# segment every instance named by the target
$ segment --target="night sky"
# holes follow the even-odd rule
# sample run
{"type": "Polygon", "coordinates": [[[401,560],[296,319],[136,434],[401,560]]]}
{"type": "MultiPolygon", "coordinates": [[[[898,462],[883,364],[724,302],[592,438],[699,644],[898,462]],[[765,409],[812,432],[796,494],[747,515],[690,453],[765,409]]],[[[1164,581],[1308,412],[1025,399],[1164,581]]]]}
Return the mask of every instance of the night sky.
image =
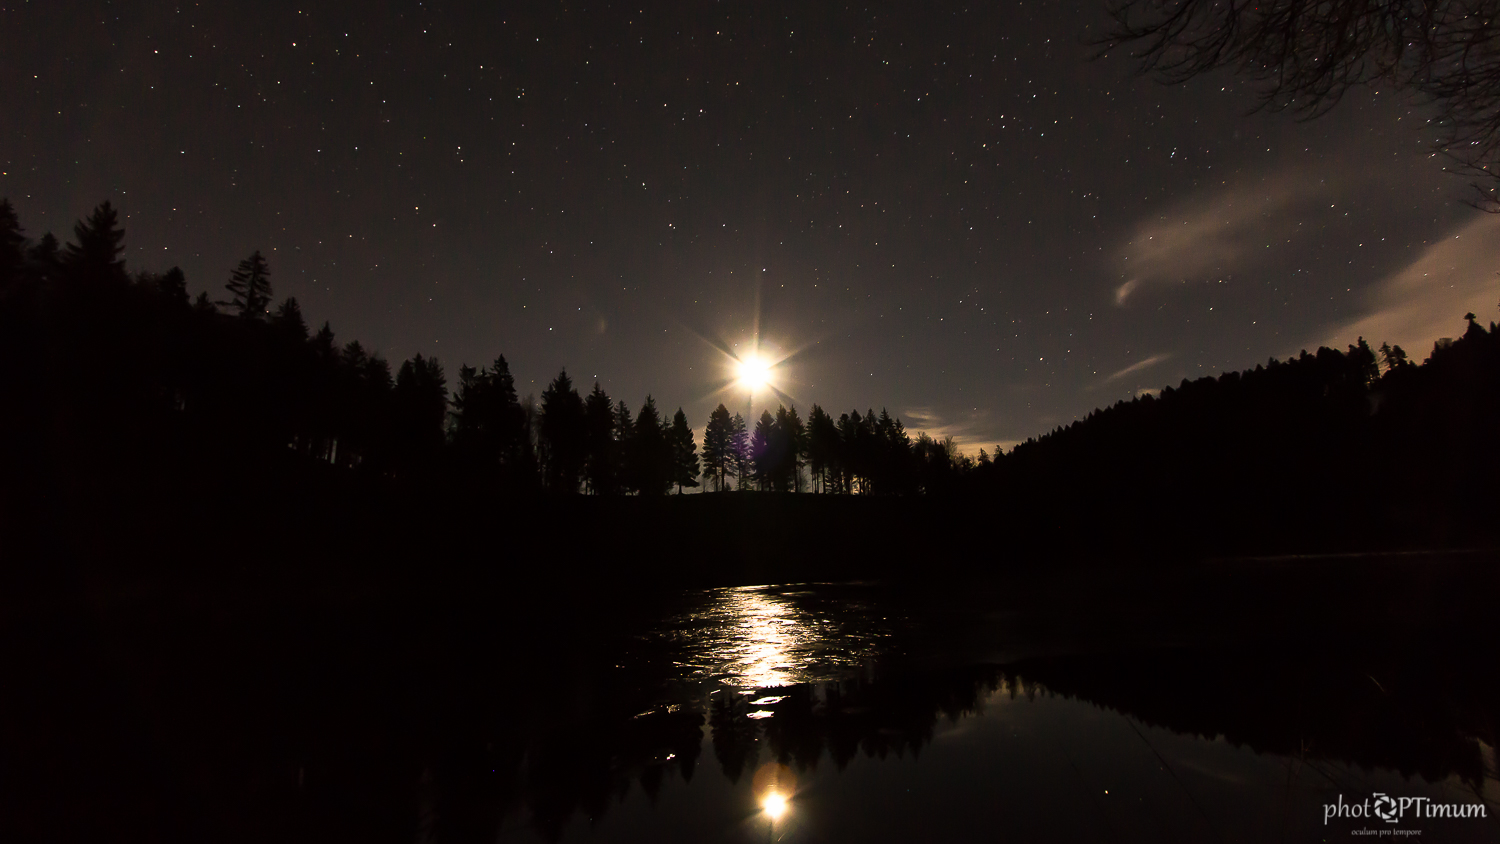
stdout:
{"type": "MultiPolygon", "coordinates": [[[[915,431],[954,436],[966,451],[1023,440],[1140,391],[1363,337],[1400,343],[1420,362],[1436,337],[1461,334],[1464,311],[1500,318],[1500,220],[1461,204],[1467,186],[1430,154],[1425,112],[1390,91],[1359,90],[1318,121],[1254,112],[1255,89],[1226,73],[1170,88],[1135,76],[1127,54],[1091,62],[1088,42],[1107,22],[1101,1],[992,4],[654,3],[650,5],[372,2],[102,3],[0,0],[0,195],[11,199],[29,236],[71,237],[72,223],[107,198],[122,210],[130,270],[184,268],[191,289],[220,297],[231,268],[256,248],[269,257],[276,297],[296,296],[311,324],[331,321],[340,342],[357,339],[397,363],[417,352],[440,357],[453,384],[459,366],[507,356],[522,394],[541,392],[560,368],[637,408],[649,391],[668,413],[682,405],[698,432],[716,403],[747,410],[725,357],[754,347],[779,360],[775,383],[801,410],[889,409],[915,431]]],[[[753,411],[781,399],[763,391],[753,411]]]]}

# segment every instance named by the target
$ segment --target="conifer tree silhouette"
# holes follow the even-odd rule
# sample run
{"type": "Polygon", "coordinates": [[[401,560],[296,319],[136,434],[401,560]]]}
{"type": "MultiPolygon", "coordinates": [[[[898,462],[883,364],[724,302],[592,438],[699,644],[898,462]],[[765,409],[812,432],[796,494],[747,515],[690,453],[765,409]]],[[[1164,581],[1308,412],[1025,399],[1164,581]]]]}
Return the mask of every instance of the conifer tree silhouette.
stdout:
{"type": "Polygon", "coordinates": [[[825,493],[829,491],[828,487],[829,475],[835,464],[836,458],[838,431],[832,418],[818,405],[814,404],[810,412],[808,421],[807,458],[814,490],[825,493]]]}
{"type": "MultiPolygon", "coordinates": [[[[179,309],[186,309],[189,304],[189,297],[186,287],[186,280],[184,272],[178,266],[174,266],[165,273],[156,278],[155,286],[157,295],[172,307],[179,309]]],[[[302,339],[306,339],[306,329],[304,324],[302,339]]]]}
{"type": "Polygon", "coordinates": [[[778,462],[777,467],[778,487],[784,491],[801,492],[803,486],[802,469],[805,464],[807,448],[807,431],[796,410],[795,405],[787,407],[779,407],[776,418],[778,438],[778,462]]]}
{"type": "Polygon", "coordinates": [[[721,403],[712,412],[705,427],[702,456],[704,476],[710,479],[717,491],[727,490],[727,480],[735,467],[733,439],[733,421],[726,407],[721,403]]]}
{"type": "Polygon", "coordinates": [[[270,323],[277,332],[288,338],[301,342],[308,340],[308,328],[297,300],[290,296],[280,304],[270,318],[270,323]]]}
{"type": "Polygon", "coordinates": [[[1357,339],[1357,344],[1349,346],[1347,358],[1356,371],[1363,384],[1367,388],[1378,380],[1380,376],[1379,361],[1362,336],[1357,339]]]}
{"type": "Polygon", "coordinates": [[[62,265],[61,247],[57,239],[51,232],[47,232],[37,243],[27,250],[27,261],[31,277],[43,282],[53,281],[60,277],[62,265]]]}
{"type": "Polygon", "coordinates": [[[617,489],[622,492],[635,490],[631,473],[631,450],[634,437],[634,421],[628,406],[623,400],[619,400],[614,407],[614,424],[612,434],[611,463],[617,489]]]}
{"type": "Polygon", "coordinates": [[[535,475],[526,418],[518,399],[513,377],[505,357],[500,354],[488,369],[483,409],[484,428],[505,471],[507,482],[514,486],[530,487],[539,482],[535,475]]]}
{"type": "Polygon", "coordinates": [[[584,414],[584,403],[564,369],[549,385],[542,395],[539,437],[545,485],[550,491],[570,494],[578,492],[587,456],[587,447],[584,414]]]}
{"type": "Polygon", "coordinates": [[[257,249],[251,256],[241,261],[225,286],[232,296],[229,300],[218,302],[222,306],[228,308],[243,318],[264,319],[271,299],[272,291],[269,279],[269,266],[257,249]]]}
{"type": "Polygon", "coordinates": [[[498,483],[512,491],[532,488],[537,483],[529,456],[526,416],[517,398],[513,379],[504,355],[498,357],[487,370],[461,366],[458,387],[452,403],[452,444],[463,470],[483,487],[498,483]]]}
{"type": "Polygon", "coordinates": [[[752,464],[750,454],[750,442],[746,422],[740,414],[736,413],[731,421],[730,435],[732,451],[733,472],[737,489],[742,490],[748,489],[752,479],[752,464]]]}
{"type": "Polygon", "coordinates": [[[410,476],[429,472],[435,465],[445,440],[445,425],[448,405],[446,383],[441,363],[435,358],[425,358],[419,353],[402,364],[397,376],[393,394],[394,447],[398,473],[410,476]]]}
{"type": "Polygon", "coordinates": [[[94,285],[106,284],[123,287],[127,280],[122,257],[124,233],[118,224],[118,214],[109,201],[105,201],[94,210],[86,220],[77,222],[74,228],[75,241],[67,244],[61,257],[62,266],[69,276],[79,283],[94,285]]]}
{"type": "Polygon", "coordinates": [[[370,415],[373,409],[363,378],[369,355],[359,341],[351,341],[339,352],[334,372],[332,402],[335,414],[334,423],[338,443],[335,459],[338,465],[350,468],[357,467],[370,455],[370,415]]]}
{"type": "Polygon", "coordinates": [[[585,475],[589,491],[596,495],[613,495],[618,492],[617,479],[612,453],[614,445],[615,416],[611,400],[597,381],[585,401],[584,422],[586,446],[585,463],[585,475]]]}
{"type": "Polygon", "coordinates": [[[673,460],[673,481],[677,486],[679,496],[684,486],[694,488],[698,487],[699,464],[696,441],[692,430],[688,425],[684,411],[679,407],[673,418],[669,434],[669,444],[672,450],[673,460]]]}
{"type": "Polygon", "coordinates": [[[628,461],[630,484],[633,490],[644,496],[659,496],[667,493],[673,481],[673,454],[668,438],[668,429],[661,419],[653,398],[648,395],[634,422],[628,461]]]}
{"type": "Polygon", "coordinates": [[[26,241],[14,210],[8,199],[0,199],[0,296],[20,283],[25,261],[25,249],[26,241]]]}
{"type": "Polygon", "coordinates": [[[749,450],[751,467],[751,476],[757,489],[763,491],[774,488],[778,467],[778,439],[775,421],[769,410],[765,410],[757,422],[749,441],[749,450]]]}
{"type": "Polygon", "coordinates": [[[865,434],[864,420],[856,410],[848,414],[841,414],[839,429],[842,446],[846,491],[852,494],[861,494],[869,492],[868,483],[868,467],[869,463],[868,446],[870,437],[865,434]]]}

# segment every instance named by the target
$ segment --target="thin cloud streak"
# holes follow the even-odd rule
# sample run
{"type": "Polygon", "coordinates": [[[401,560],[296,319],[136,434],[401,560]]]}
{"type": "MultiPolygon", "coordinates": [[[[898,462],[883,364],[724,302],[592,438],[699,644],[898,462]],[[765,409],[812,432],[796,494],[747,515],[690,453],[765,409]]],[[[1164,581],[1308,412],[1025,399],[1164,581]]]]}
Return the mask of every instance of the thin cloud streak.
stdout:
{"type": "Polygon", "coordinates": [[[1114,373],[1104,379],[1104,383],[1109,383],[1144,370],[1173,357],[1169,352],[1151,356],[1114,373]]]}
{"type": "Polygon", "coordinates": [[[1473,311],[1483,323],[1495,319],[1500,292],[1500,215],[1482,215],[1454,233],[1426,248],[1414,261],[1373,287],[1368,297],[1368,313],[1332,330],[1319,344],[1339,348],[1354,344],[1361,336],[1374,348],[1386,341],[1403,347],[1415,362],[1427,357],[1436,339],[1459,336],[1464,330],[1463,314],[1473,311]]]}

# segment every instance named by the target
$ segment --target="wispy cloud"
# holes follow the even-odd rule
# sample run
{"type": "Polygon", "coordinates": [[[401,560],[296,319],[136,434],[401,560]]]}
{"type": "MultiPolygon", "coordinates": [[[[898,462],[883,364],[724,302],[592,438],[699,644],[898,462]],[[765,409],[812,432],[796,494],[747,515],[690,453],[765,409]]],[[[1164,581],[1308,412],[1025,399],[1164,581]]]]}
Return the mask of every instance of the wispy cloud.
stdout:
{"type": "Polygon", "coordinates": [[[1173,356],[1169,353],[1163,353],[1154,355],[1122,369],[1110,375],[1104,379],[1104,383],[1112,382],[1149,368],[1167,360],[1173,356]]]}
{"type": "Polygon", "coordinates": [[[1145,286],[1200,281],[1245,269],[1263,259],[1270,244],[1285,242],[1308,212],[1322,204],[1334,187],[1328,178],[1314,178],[1303,172],[1289,172],[1257,181],[1231,184],[1181,203],[1152,220],[1142,222],[1120,252],[1122,271],[1127,279],[1114,289],[1115,304],[1121,306],[1145,286]]]}
{"type": "Polygon", "coordinates": [[[915,407],[903,410],[901,417],[905,428],[913,438],[919,433],[924,433],[939,441],[951,435],[960,451],[971,456],[976,456],[981,448],[992,453],[997,445],[1007,450],[1019,442],[994,437],[993,432],[994,421],[989,413],[983,410],[972,411],[958,419],[947,418],[931,407],[915,407]]]}
{"type": "Polygon", "coordinates": [[[1417,361],[1424,359],[1436,339],[1460,335],[1464,329],[1463,314],[1473,312],[1486,322],[1495,319],[1500,290],[1500,216],[1482,214],[1462,228],[1427,247],[1414,261],[1374,286],[1368,297],[1366,314],[1332,330],[1323,340],[1309,344],[1342,348],[1362,337],[1374,347],[1385,341],[1400,345],[1417,361]]]}

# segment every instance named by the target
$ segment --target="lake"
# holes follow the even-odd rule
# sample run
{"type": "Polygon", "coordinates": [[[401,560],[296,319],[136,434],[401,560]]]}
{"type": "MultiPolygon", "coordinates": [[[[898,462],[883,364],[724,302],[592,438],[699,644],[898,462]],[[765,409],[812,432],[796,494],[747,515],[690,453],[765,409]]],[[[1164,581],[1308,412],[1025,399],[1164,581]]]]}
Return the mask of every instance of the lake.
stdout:
{"type": "MultiPolygon", "coordinates": [[[[1242,611],[1203,609],[1202,594],[1182,586],[1126,587],[1083,573],[1047,585],[1045,602],[1032,584],[805,584],[594,595],[577,603],[543,595],[495,608],[475,600],[417,607],[358,598],[285,600],[129,597],[9,620],[11,687],[3,693],[7,756],[3,807],[12,840],[702,841],[891,841],[1019,838],[1050,841],[1317,841],[1369,837],[1497,841],[1496,680],[1486,645],[1465,631],[1490,625],[1457,597],[1394,623],[1390,611],[1317,612],[1293,601],[1242,611]],[[1191,593],[1191,611],[1170,608],[1191,593]]],[[[1205,581],[1252,595],[1261,578],[1205,581]]]]}

